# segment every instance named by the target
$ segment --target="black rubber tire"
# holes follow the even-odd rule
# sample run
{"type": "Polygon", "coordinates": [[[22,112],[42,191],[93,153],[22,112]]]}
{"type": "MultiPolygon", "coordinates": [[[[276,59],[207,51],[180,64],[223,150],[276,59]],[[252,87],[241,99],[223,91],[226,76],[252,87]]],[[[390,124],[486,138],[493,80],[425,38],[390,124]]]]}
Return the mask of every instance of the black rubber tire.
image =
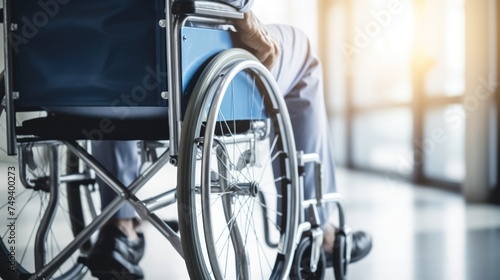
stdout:
{"type": "MultiPolygon", "coordinates": [[[[11,251],[9,246],[13,245],[20,248],[21,244],[9,244],[7,239],[2,239],[0,243],[0,279],[7,280],[19,280],[28,279],[33,272],[28,270],[16,260],[15,269],[13,270],[13,266],[11,261],[12,259],[9,254],[11,251]]],[[[73,183],[68,183],[66,186],[66,197],[68,205],[67,211],[72,229],[73,235],[77,235],[83,228],[85,224],[80,189],[80,185],[73,183]]],[[[52,278],[50,279],[61,280],[74,280],[83,278],[87,270],[83,264],[75,263],[70,269],[60,276],[52,278]]],[[[71,159],[69,153],[68,156],[67,161],[63,163],[67,172],[78,172],[78,167],[71,163],[75,159],[71,159]]],[[[91,245],[89,241],[87,241],[82,248],[81,252],[87,251],[91,245]]],[[[36,190],[28,190],[33,192],[36,190]]]]}
{"type": "MultiPolygon", "coordinates": [[[[85,227],[85,221],[80,189],[81,185],[77,182],[67,182],[66,185],[66,189],[68,204],[68,210],[70,214],[70,220],[72,231],[74,236],[78,235],[85,227]]],[[[67,153],[66,164],[66,168],[67,174],[74,174],[79,172],[79,168],[80,166],[78,158],[70,151],[68,149],[67,153]]],[[[91,249],[92,244],[90,240],[89,240],[84,243],[80,249],[81,252],[85,254],[91,249]]]]}
{"type": "Polygon", "coordinates": [[[348,265],[346,255],[346,239],[345,235],[341,234],[337,234],[334,245],[333,254],[333,263],[334,275],[336,280],[346,280],[347,270],[348,265]]]}

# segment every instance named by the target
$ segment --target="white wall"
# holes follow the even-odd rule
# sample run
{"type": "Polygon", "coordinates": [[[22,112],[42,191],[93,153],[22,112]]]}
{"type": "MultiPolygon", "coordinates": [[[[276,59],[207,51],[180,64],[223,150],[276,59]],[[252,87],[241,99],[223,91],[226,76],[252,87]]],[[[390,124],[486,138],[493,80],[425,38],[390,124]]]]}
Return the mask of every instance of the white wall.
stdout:
{"type": "Polygon", "coordinates": [[[495,0],[466,0],[466,92],[463,105],[466,111],[466,135],[465,139],[466,161],[466,176],[463,187],[464,197],[470,202],[487,202],[490,190],[490,163],[489,159],[490,135],[489,125],[491,108],[490,103],[494,102],[493,94],[498,93],[498,83],[496,79],[496,58],[495,53],[497,49],[496,42],[496,33],[495,14],[491,11],[496,11],[495,0]]]}
{"type": "Polygon", "coordinates": [[[300,28],[308,34],[310,40],[313,48],[317,49],[318,40],[317,17],[317,10],[318,0],[256,0],[252,9],[262,22],[267,24],[274,23],[288,24],[300,28]]]}

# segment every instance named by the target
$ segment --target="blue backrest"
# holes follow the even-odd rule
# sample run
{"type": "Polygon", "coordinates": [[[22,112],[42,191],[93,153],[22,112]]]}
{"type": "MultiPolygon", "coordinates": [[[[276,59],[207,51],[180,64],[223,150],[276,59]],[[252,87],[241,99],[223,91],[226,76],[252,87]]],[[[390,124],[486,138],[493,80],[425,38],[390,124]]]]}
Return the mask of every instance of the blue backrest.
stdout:
{"type": "Polygon", "coordinates": [[[165,102],[160,96],[160,92],[166,89],[164,46],[164,30],[158,25],[163,9],[161,0],[100,0],[96,1],[82,0],[18,0],[12,1],[12,22],[17,24],[17,28],[12,35],[14,90],[20,93],[20,98],[16,102],[16,110],[27,110],[32,107],[85,106],[126,106],[127,100],[131,100],[137,106],[166,106],[165,102]]]}
{"type": "MultiPolygon", "coordinates": [[[[97,1],[81,0],[12,0],[12,22],[18,25],[12,36],[14,88],[21,96],[16,102],[16,111],[28,111],[43,108],[56,113],[113,117],[120,118],[124,115],[132,117],[166,117],[166,110],[151,110],[151,107],[167,108],[167,101],[161,98],[161,92],[167,90],[167,74],[165,68],[165,30],[157,24],[163,17],[163,0],[101,0],[97,1]],[[116,108],[125,108],[125,112],[116,108]]],[[[218,53],[233,46],[229,31],[196,27],[184,27],[181,33],[181,63],[182,71],[183,109],[187,106],[189,95],[204,67],[218,53]]],[[[236,87],[249,90],[240,91],[237,100],[224,100],[223,107],[231,108],[224,114],[230,119],[243,119],[260,114],[257,106],[261,102],[254,102],[259,91],[248,87],[248,76],[242,74],[235,81],[236,87]],[[254,104],[256,108],[250,108],[248,104],[254,104]],[[236,110],[229,105],[236,106],[236,110]]]]}

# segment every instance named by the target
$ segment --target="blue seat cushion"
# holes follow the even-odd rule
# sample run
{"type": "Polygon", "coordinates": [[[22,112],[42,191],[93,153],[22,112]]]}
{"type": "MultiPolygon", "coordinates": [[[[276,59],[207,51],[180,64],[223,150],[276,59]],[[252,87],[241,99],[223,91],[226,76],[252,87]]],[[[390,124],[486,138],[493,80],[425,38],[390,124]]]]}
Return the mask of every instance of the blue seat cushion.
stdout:
{"type": "MultiPolygon", "coordinates": [[[[73,116],[60,116],[56,115],[28,120],[23,122],[21,127],[18,127],[16,131],[19,136],[34,136],[38,139],[43,140],[169,140],[168,119],[152,119],[126,120],[103,118],[93,118],[73,116]]],[[[221,125],[216,125],[215,135],[232,135],[249,131],[251,127],[251,122],[246,120],[239,120],[221,125]]],[[[200,136],[204,134],[204,125],[201,130],[200,136]]],[[[21,143],[23,138],[20,137],[21,143]]]]}
{"type": "Polygon", "coordinates": [[[166,118],[162,119],[153,119],[125,120],[105,118],[95,118],[72,116],[62,116],[56,115],[47,117],[33,119],[22,122],[22,127],[18,127],[16,131],[18,136],[36,136],[36,138],[44,140],[135,140],[169,140],[168,120],[166,118]]]}

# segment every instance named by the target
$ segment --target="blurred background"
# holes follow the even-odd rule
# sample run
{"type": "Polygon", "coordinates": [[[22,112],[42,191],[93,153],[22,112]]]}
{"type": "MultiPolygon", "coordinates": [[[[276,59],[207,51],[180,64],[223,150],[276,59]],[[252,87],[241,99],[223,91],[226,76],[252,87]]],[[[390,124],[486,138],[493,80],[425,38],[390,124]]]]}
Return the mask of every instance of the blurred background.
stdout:
{"type": "Polygon", "coordinates": [[[337,184],[347,199],[347,219],[354,228],[368,230],[374,237],[374,250],[368,258],[350,267],[350,279],[500,279],[500,204],[498,135],[499,119],[498,115],[500,76],[498,69],[500,54],[500,3],[495,0],[277,0],[273,1],[256,1],[254,10],[264,23],[287,23],[305,30],[323,63],[325,78],[325,101],[330,117],[332,138],[338,167],[337,184]]]}
{"type": "MultiPolygon", "coordinates": [[[[304,30],[310,37],[311,45],[322,61],[325,77],[325,101],[331,124],[331,140],[335,151],[338,189],[346,197],[347,221],[354,230],[365,230],[373,236],[373,249],[366,259],[349,266],[348,280],[500,280],[500,184],[498,177],[500,163],[499,142],[500,70],[500,0],[256,0],[253,9],[264,23],[287,23],[304,30]]],[[[172,254],[168,262],[154,254],[146,254],[142,263],[149,279],[187,279],[184,262],[170,247],[172,254]]],[[[155,252],[155,247],[170,246],[152,227],[146,227],[148,252],[155,252]]],[[[326,279],[334,279],[331,268],[326,279]]]]}

